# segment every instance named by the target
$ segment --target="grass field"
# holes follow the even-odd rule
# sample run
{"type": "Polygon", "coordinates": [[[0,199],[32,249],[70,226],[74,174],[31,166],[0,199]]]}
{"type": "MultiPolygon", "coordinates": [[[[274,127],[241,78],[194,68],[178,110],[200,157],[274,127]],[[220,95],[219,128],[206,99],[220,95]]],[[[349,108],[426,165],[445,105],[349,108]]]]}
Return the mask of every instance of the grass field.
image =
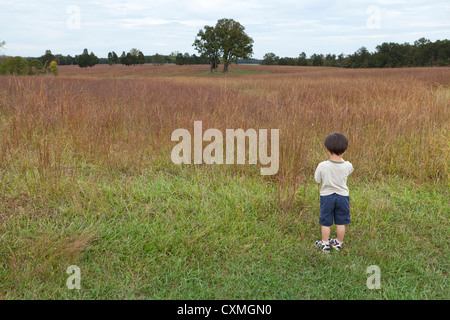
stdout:
{"type": "Polygon", "coordinates": [[[230,73],[209,75],[207,66],[153,66],[129,67],[100,65],[86,71],[74,66],[60,66],[58,77],[0,76],[0,299],[449,299],[449,144],[450,68],[370,69],[344,69],[320,67],[232,66],[230,73]],[[170,140],[172,131],[183,127],[192,132],[195,120],[201,120],[204,128],[280,129],[280,170],[276,176],[260,176],[259,165],[173,165],[169,154],[176,143],[170,140]],[[325,136],[334,131],[346,133],[350,143],[345,159],[353,163],[355,171],[349,178],[352,224],[348,226],[344,251],[323,255],[313,245],[320,237],[318,192],[312,175],[318,163],[326,159],[323,143],[325,136]],[[371,290],[366,287],[367,267],[377,264],[381,271],[381,289],[371,290]],[[68,290],[66,268],[76,264],[81,270],[81,290],[68,290]]]}

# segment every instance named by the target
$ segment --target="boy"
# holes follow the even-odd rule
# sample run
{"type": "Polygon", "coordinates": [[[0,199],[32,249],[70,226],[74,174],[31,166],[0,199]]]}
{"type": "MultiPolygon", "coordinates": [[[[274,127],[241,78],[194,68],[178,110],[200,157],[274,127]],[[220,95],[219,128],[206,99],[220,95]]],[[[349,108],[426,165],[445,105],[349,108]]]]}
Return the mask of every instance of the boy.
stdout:
{"type": "Polygon", "coordinates": [[[342,248],[345,232],[345,226],[351,222],[350,216],[349,195],[349,191],[346,184],[348,175],[352,173],[354,169],[351,163],[343,160],[342,156],[348,147],[348,140],[343,134],[334,132],[326,137],[324,145],[330,159],[319,163],[315,172],[315,179],[317,183],[322,184],[320,192],[320,213],[319,224],[321,225],[322,239],[314,243],[325,253],[330,253],[330,245],[338,251],[342,248]],[[330,229],[333,224],[333,220],[336,225],[337,239],[330,239],[330,229]]]}

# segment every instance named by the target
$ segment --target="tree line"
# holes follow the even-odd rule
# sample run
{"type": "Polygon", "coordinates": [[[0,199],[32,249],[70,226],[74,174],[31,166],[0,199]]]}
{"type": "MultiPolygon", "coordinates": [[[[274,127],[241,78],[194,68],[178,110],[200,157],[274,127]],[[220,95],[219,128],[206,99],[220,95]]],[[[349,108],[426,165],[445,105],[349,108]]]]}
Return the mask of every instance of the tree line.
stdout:
{"type": "MultiPolygon", "coordinates": [[[[149,63],[160,65],[168,63],[179,65],[202,64],[209,64],[211,73],[218,70],[218,65],[223,63],[223,72],[227,71],[230,64],[244,61],[259,62],[264,65],[330,66],[334,67],[359,68],[409,67],[426,66],[450,66],[450,40],[438,40],[434,42],[421,37],[412,44],[406,43],[400,44],[392,42],[385,42],[377,46],[375,52],[369,52],[366,47],[362,47],[354,53],[349,55],[339,54],[312,54],[309,58],[304,51],[297,57],[280,57],[272,52],[264,54],[263,60],[250,59],[253,52],[253,39],[246,34],[242,25],[232,19],[222,19],[217,21],[216,26],[206,26],[198,32],[193,45],[200,55],[176,52],[167,55],[155,54],[150,56],[145,54],[139,49],[133,48],[128,52],[123,51],[119,57],[114,51],[108,53],[107,58],[98,58],[94,53],[84,49],[82,53],[73,57],[69,55],[52,54],[51,50],[46,50],[42,57],[4,57],[0,59],[0,74],[42,74],[49,73],[58,74],[57,65],[78,65],[82,68],[92,67],[98,64],[120,64],[128,66],[149,63]]],[[[0,49],[5,45],[5,41],[0,41],[0,49]]]]}
{"type": "Polygon", "coordinates": [[[424,38],[420,38],[412,44],[406,43],[401,44],[390,42],[385,42],[377,46],[375,52],[369,52],[366,47],[362,47],[352,54],[348,55],[341,54],[337,55],[333,54],[312,54],[309,59],[303,51],[297,58],[287,57],[280,57],[271,52],[264,55],[262,64],[267,65],[287,65],[310,66],[327,66],[351,68],[384,68],[407,67],[434,66],[450,66],[450,40],[438,40],[434,42],[424,38]]]}

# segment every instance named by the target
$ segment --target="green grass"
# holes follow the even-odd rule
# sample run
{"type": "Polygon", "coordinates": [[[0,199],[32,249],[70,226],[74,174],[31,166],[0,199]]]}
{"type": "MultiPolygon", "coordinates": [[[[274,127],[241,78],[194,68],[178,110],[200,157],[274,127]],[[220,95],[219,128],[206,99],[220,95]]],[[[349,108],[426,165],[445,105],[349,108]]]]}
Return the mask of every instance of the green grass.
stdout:
{"type": "Polygon", "coordinates": [[[277,185],[259,176],[231,174],[222,168],[201,166],[181,167],[170,165],[135,173],[103,171],[96,167],[86,167],[55,182],[48,178],[43,181],[37,172],[2,172],[1,196],[3,205],[0,228],[0,294],[7,299],[448,299],[448,182],[423,184],[394,177],[376,182],[350,181],[353,223],[347,229],[345,249],[341,252],[332,251],[329,255],[322,254],[312,245],[319,238],[317,186],[311,179],[298,189],[291,209],[287,212],[279,212],[276,199],[277,185]],[[66,268],[75,264],[81,268],[81,290],[68,290],[66,268]],[[381,290],[368,290],[366,268],[377,264],[381,270],[381,290]]]}

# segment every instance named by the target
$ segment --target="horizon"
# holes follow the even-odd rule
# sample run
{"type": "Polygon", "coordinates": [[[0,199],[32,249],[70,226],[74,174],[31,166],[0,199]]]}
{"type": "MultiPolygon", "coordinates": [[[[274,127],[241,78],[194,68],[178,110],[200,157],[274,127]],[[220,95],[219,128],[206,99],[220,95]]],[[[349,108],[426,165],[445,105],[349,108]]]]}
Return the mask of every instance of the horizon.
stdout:
{"type": "Polygon", "coordinates": [[[372,53],[382,42],[411,43],[423,37],[433,42],[446,39],[450,33],[450,4],[445,1],[389,1],[385,0],[369,1],[325,1],[320,4],[287,0],[276,2],[250,0],[245,2],[231,1],[159,1],[151,3],[142,0],[120,1],[79,1],[76,5],[70,2],[43,1],[38,3],[27,0],[12,4],[4,0],[0,0],[0,41],[6,41],[6,46],[0,50],[0,55],[30,57],[40,57],[49,49],[54,54],[77,56],[86,48],[101,58],[107,57],[108,52],[114,51],[118,54],[136,47],[148,57],[155,54],[168,55],[172,52],[199,54],[192,45],[199,30],[206,25],[214,25],[220,18],[229,18],[239,22],[245,27],[245,32],[254,39],[252,59],[261,60],[266,53],[272,52],[281,57],[297,57],[303,51],[308,57],[314,54],[352,54],[363,46],[372,53]]]}

